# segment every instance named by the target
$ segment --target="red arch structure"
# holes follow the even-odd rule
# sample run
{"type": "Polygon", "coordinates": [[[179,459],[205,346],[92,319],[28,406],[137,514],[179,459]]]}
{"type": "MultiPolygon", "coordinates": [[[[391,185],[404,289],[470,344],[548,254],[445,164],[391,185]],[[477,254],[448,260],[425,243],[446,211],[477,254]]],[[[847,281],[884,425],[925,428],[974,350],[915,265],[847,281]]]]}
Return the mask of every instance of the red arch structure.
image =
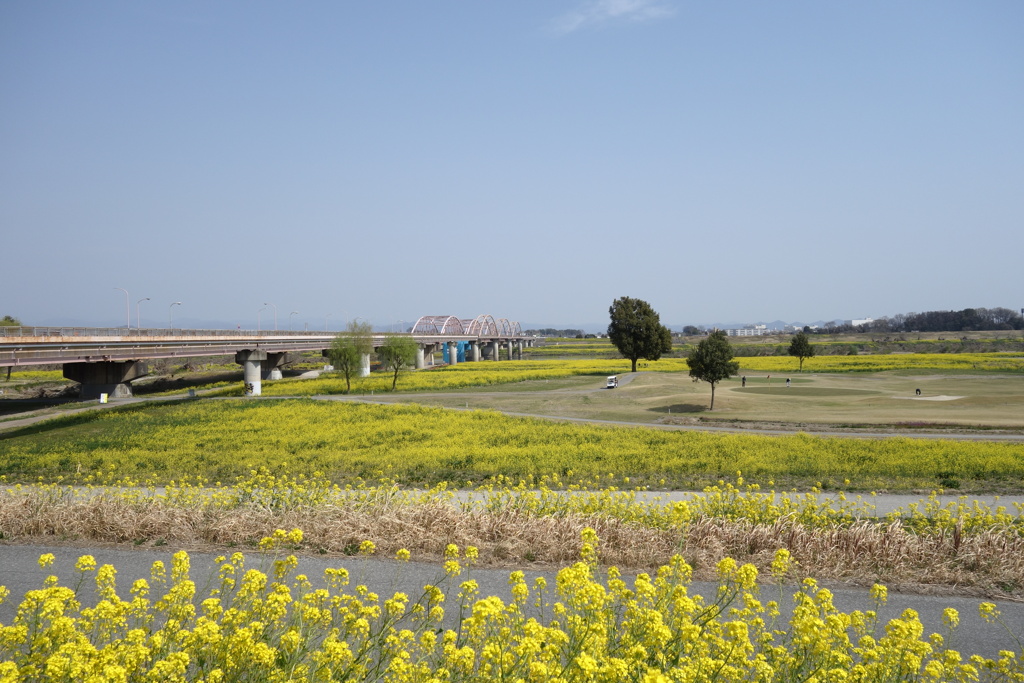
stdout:
{"type": "Polygon", "coordinates": [[[506,338],[522,336],[521,328],[518,322],[509,320],[504,318],[496,319],[490,314],[482,314],[473,319],[460,319],[453,316],[422,316],[416,322],[411,331],[413,335],[439,336],[450,335],[486,337],[499,337],[506,338]]]}
{"type": "Polygon", "coordinates": [[[472,320],[464,321],[464,327],[469,334],[480,336],[498,336],[499,332],[498,327],[493,316],[487,314],[483,314],[472,320]]]}
{"type": "Polygon", "coordinates": [[[466,332],[462,325],[462,321],[454,316],[445,316],[423,316],[418,319],[414,325],[411,332],[414,335],[434,335],[438,336],[447,335],[465,335],[466,332]]]}

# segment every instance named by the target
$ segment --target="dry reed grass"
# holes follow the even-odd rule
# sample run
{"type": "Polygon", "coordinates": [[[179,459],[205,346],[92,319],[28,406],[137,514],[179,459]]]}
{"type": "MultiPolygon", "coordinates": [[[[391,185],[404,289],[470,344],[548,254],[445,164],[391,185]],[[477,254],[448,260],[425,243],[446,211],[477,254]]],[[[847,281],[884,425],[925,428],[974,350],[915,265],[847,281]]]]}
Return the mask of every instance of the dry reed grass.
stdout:
{"type": "Polygon", "coordinates": [[[363,540],[372,540],[382,555],[392,556],[399,548],[409,549],[418,560],[439,560],[448,544],[479,547],[481,563],[494,566],[563,565],[579,558],[581,530],[592,526],[601,538],[601,561],[624,569],[647,570],[665,563],[674,553],[681,553],[695,569],[695,578],[713,578],[715,564],[726,555],[766,571],[777,548],[787,548],[798,563],[798,572],[821,579],[866,586],[878,581],[899,590],[995,597],[1024,597],[1024,539],[1012,529],[994,527],[982,532],[965,535],[958,530],[918,534],[896,523],[859,522],[821,529],[809,527],[787,518],[768,525],[700,516],[681,530],[656,529],[601,515],[568,514],[546,517],[511,507],[489,510],[480,507],[464,510],[443,501],[400,503],[385,499],[372,503],[330,504],[278,512],[260,506],[224,507],[202,505],[180,506],[155,498],[126,499],[115,495],[80,496],[24,493],[0,496],[0,532],[4,541],[82,544],[167,545],[186,548],[231,547],[252,548],[277,528],[304,530],[303,552],[351,555],[363,540]]]}

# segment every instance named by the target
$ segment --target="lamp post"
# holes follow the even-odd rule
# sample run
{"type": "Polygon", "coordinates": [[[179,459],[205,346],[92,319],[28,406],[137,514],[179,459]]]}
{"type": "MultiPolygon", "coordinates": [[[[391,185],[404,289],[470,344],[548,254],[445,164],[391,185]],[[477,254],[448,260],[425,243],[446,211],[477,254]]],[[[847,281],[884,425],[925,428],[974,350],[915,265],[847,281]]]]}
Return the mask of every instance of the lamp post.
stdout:
{"type": "Polygon", "coordinates": [[[292,329],[292,316],[300,313],[297,311],[293,311],[289,313],[289,325],[288,330],[291,331],[292,329]]]}
{"type": "Polygon", "coordinates": [[[142,301],[146,301],[151,299],[148,296],[137,301],[137,329],[141,329],[140,318],[140,305],[142,301]]]}
{"type": "Polygon", "coordinates": [[[257,311],[257,333],[261,332],[260,331],[260,315],[263,310],[266,310],[266,306],[265,306],[257,311]]]}
{"type": "Polygon", "coordinates": [[[128,291],[126,289],[118,287],[113,288],[119,290],[125,293],[126,301],[126,328],[130,333],[130,299],[128,291]]]}
{"type": "Polygon", "coordinates": [[[173,306],[178,305],[182,305],[182,302],[174,302],[170,304],[169,309],[168,319],[169,325],[169,329],[173,329],[172,316],[172,312],[173,306]]]}
{"type": "Polygon", "coordinates": [[[272,306],[274,309],[274,329],[276,332],[278,328],[277,319],[277,306],[272,303],[265,302],[263,306],[272,306]]]}

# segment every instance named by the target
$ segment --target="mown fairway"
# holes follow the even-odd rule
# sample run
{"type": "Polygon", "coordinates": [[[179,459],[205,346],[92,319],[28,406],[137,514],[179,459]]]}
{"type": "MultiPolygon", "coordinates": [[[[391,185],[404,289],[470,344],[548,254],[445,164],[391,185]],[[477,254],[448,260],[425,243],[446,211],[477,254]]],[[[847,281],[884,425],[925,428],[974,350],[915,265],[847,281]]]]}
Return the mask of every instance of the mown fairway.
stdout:
{"type": "Polygon", "coordinates": [[[894,372],[833,374],[817,373],[779,373],[740,369],[747,377],[747,386],[742,388],[740,376],[720,383],[716,391],[715,411],[709,412],[710,386],[692,382],[685,372],[639,372],[615,390],[605,390],[603,377],[579,377],[511,385],[459,389],[458,394],[405,394],[393,399],[457,407],[483,408],[530,414],[617,420],[642,423],[755,422],[792,423],[797,428],[810,428],[816,425],[901,425],[907,428],[936,427],[947,425],[1024,429],[1024,377],[1013,374],[959,374],[932,372],[911,375],[894,372]],[[785,379],[792,379],[787,389],[785,379]]]}

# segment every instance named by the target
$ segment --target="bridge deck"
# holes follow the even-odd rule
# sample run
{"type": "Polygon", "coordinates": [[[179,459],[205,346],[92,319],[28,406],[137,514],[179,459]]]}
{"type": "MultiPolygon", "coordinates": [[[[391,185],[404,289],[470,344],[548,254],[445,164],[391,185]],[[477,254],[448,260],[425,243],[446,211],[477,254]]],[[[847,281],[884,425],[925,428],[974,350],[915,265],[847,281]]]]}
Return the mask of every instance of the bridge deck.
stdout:
{"type": "MultiPolygon", "coordinates": [[[[339,333],[305,331],[195,330],[58,327],[0,327],[0,367],[46,364],[155,359],[162,358],[232,355],[239,351],[257,349],[273,352],[319,351],[328,348],[339,333]]],[[[481,342],[519,340],[527,337],[503,337],[468,335],[429,335],[415,334],[410,336],[420,344],[433,344],[458,341],[476,341],[481,342]]],[[[389,334],[373,334],[374,347],[382,346],[389,334]]]]}

